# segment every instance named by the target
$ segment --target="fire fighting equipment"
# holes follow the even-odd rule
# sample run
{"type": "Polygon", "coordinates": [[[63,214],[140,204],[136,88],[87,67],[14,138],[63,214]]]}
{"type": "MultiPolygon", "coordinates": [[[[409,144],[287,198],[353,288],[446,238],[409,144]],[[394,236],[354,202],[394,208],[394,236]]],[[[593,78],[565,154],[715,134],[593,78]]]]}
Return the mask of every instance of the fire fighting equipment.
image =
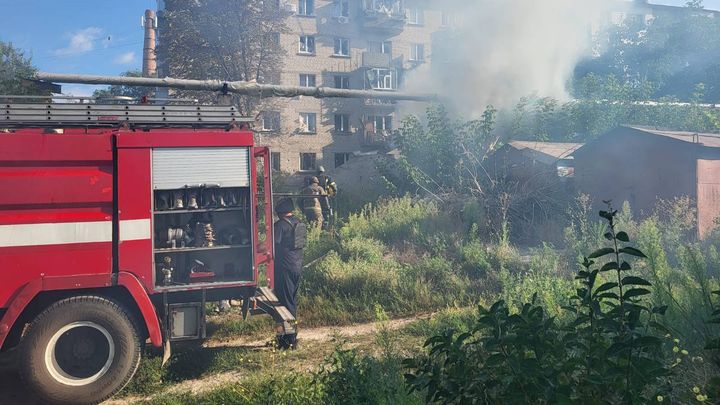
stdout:
{"type": "Polygon", "coordinates": [[[170,209],[170,194],[164,191],[156,192],[155,199],[155,211],[164,211],[170,209]]]}
{"type": "Polygon", "coordinates": [[[201,196],[202,200],[202,208],[210,208],[217,207],[218,203],[217,202],[216,190],[207,188],[202,190],[201,196]]]}
{"type": "Polygon", "coordinates": [[[169,227],[167,230],[167,243],[168,247],[173,248],[184,248],[190,240],[189,236],[183,228],[179,228],[169,227]]]}
{"type": "Polygon", "coordinates": [[[172,277],[174,269],[172,266],[172,259],[168,256],[164,256],[161,271],[163,275],[163,284],[167,286],[172,283],[172,277]]]}
{"type": "Polygon", "coordinates": [[[193,190],[192,190],[188,192],[188,209],[197,209],[199,208],[198,201],[198,195],[197,191],[193,190]]]}
{"type": "Polygon", "coordinates": [[[209,282],[214,280],[215,274],[206,263],[197,259],[192,260],[189,275],[191,282],[209,282]]]}
{"type": "Polygon", "coordinates": [[[228,206],[232,206],[232,207],[240,205],[239,204],[239,199],[236,190],[230,189],[229,189],[225,191],[226,195],[225,199],[228,206]]]}
{"type": "Polygon", "coordinates": [[[184,192],[182,191],[173,191],[172,194],[172,205],[170,209],[184,209],[184,192]]]}
{"type": "Polygon", "coordinates": [[[197,222],[194,229],[195,243],[195,247],[211,247],[215,246],[216,237],[214,227],[212,223],[197,222]]]}

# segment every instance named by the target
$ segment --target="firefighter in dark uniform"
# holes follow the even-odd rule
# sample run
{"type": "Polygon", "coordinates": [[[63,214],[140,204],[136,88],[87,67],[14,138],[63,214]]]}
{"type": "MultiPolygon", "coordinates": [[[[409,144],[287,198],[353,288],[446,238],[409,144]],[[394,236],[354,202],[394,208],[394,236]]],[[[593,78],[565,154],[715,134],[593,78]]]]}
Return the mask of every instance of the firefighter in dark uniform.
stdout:
{"type": "MultiPolygon", "coordinates": [[[[306,235],[307,231],[304,224],[299,221],[293,214],[294,206],[292,199],[286,198],[277,203],[275,210],[279,219],[274,223],[275,267],[275,293],[280,303],[287,308],[293,316],[297,318],[297,296],[301,275],[303,255],[303,249],[306,242],[306,235]]],[[[296,334],[285,336],[285,342],[280,342],[281,346],[296,346],[296,334]]]]}
{"type": "Polygon", "coordinates": [[[328,203],[322,207],[325,225],[330,225],[333,221],[334,218],[333,213],[333,207],[331,201],[336,196],[337,192],[337,186],[333,179],[325,173],[325,168],[319,165],[317,177],[320,186],[325,192],[328,197],[324,200],[328,203]]]}

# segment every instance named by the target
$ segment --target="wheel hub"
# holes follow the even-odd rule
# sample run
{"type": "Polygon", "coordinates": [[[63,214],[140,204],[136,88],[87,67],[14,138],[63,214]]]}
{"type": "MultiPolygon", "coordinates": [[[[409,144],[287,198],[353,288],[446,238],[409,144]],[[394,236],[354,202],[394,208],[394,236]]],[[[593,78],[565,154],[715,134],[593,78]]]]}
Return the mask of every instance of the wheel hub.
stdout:
{"type": "Polygon", "coordinates": [[[114,359],[115,353],[115,342],[106,328],[93,322],[74,322],[63,327],[52,336],[45,351],[45,363],[48,371],[55,380],[63,384],[73,386],[82,386],[95,382],[107,373],[114,359]]]}

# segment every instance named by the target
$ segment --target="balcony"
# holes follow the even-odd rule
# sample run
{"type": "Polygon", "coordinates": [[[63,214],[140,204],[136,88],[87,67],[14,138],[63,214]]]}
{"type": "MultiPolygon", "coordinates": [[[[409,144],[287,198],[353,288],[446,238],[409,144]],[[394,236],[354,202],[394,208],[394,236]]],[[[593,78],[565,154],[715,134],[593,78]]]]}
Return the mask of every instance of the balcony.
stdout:
{"type": "Polygon", "coordinates": [[[403,0],[363,0],[363,27],[369,29],[392,30],[402,30],[405,24],[406,18],[406,14],[403,0]]]}
{"type": "Polygon", "coordinates": [[[392,135],[391,131],[383,130],[377,131],[367,130],[363,132],[362,146],[367,148],[375,150],[380,149],[382,150],[391,148],[392,144],[392,135]]]}
{"type": "Polygon", "coordinates": [[[391,55],[387,53],[369,52],[362,52],[362,66],[370,68],[390,68],[392,60],[391,55]]]}

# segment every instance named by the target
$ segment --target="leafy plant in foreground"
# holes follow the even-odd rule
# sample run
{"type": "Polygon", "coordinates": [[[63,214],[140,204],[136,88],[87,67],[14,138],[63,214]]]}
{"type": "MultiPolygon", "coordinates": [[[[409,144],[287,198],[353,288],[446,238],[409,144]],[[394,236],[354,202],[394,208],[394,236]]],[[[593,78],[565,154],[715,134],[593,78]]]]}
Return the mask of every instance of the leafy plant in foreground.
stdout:
{"type": "Polygon", "coordinates": [[[666,307],[654,307],[649,300],[651,283],[631,273],[631,257],[646,257],[640,250],[628,245],[629,239],[627,233],[615,230],[616,211],[611,209],[599,213],[609,224],[605,237],[611,245],[595,251],[583,260],[582,267],[576,277],[580,286],[565,308],[574,316],[564,323],[548,316],[546,309],[536,303],[537,295],[517,313],[511,313],[505,301],[498,301],[489,308],[481,307],[472,332],[458,334],[451,330],[430,338],[426,341],[427,354],[406,360],[404,364],[409,371],[405,378],[412,390],[426,393],[426,402],[447,404],[474,403],[500,404],[505,403],[579,403],[596,404],[619,403],[647,403],[662,395],[661,379],[673,370],[663,362],[661,336],[665,330],[655,319],[663,314],[666,307]]]}

